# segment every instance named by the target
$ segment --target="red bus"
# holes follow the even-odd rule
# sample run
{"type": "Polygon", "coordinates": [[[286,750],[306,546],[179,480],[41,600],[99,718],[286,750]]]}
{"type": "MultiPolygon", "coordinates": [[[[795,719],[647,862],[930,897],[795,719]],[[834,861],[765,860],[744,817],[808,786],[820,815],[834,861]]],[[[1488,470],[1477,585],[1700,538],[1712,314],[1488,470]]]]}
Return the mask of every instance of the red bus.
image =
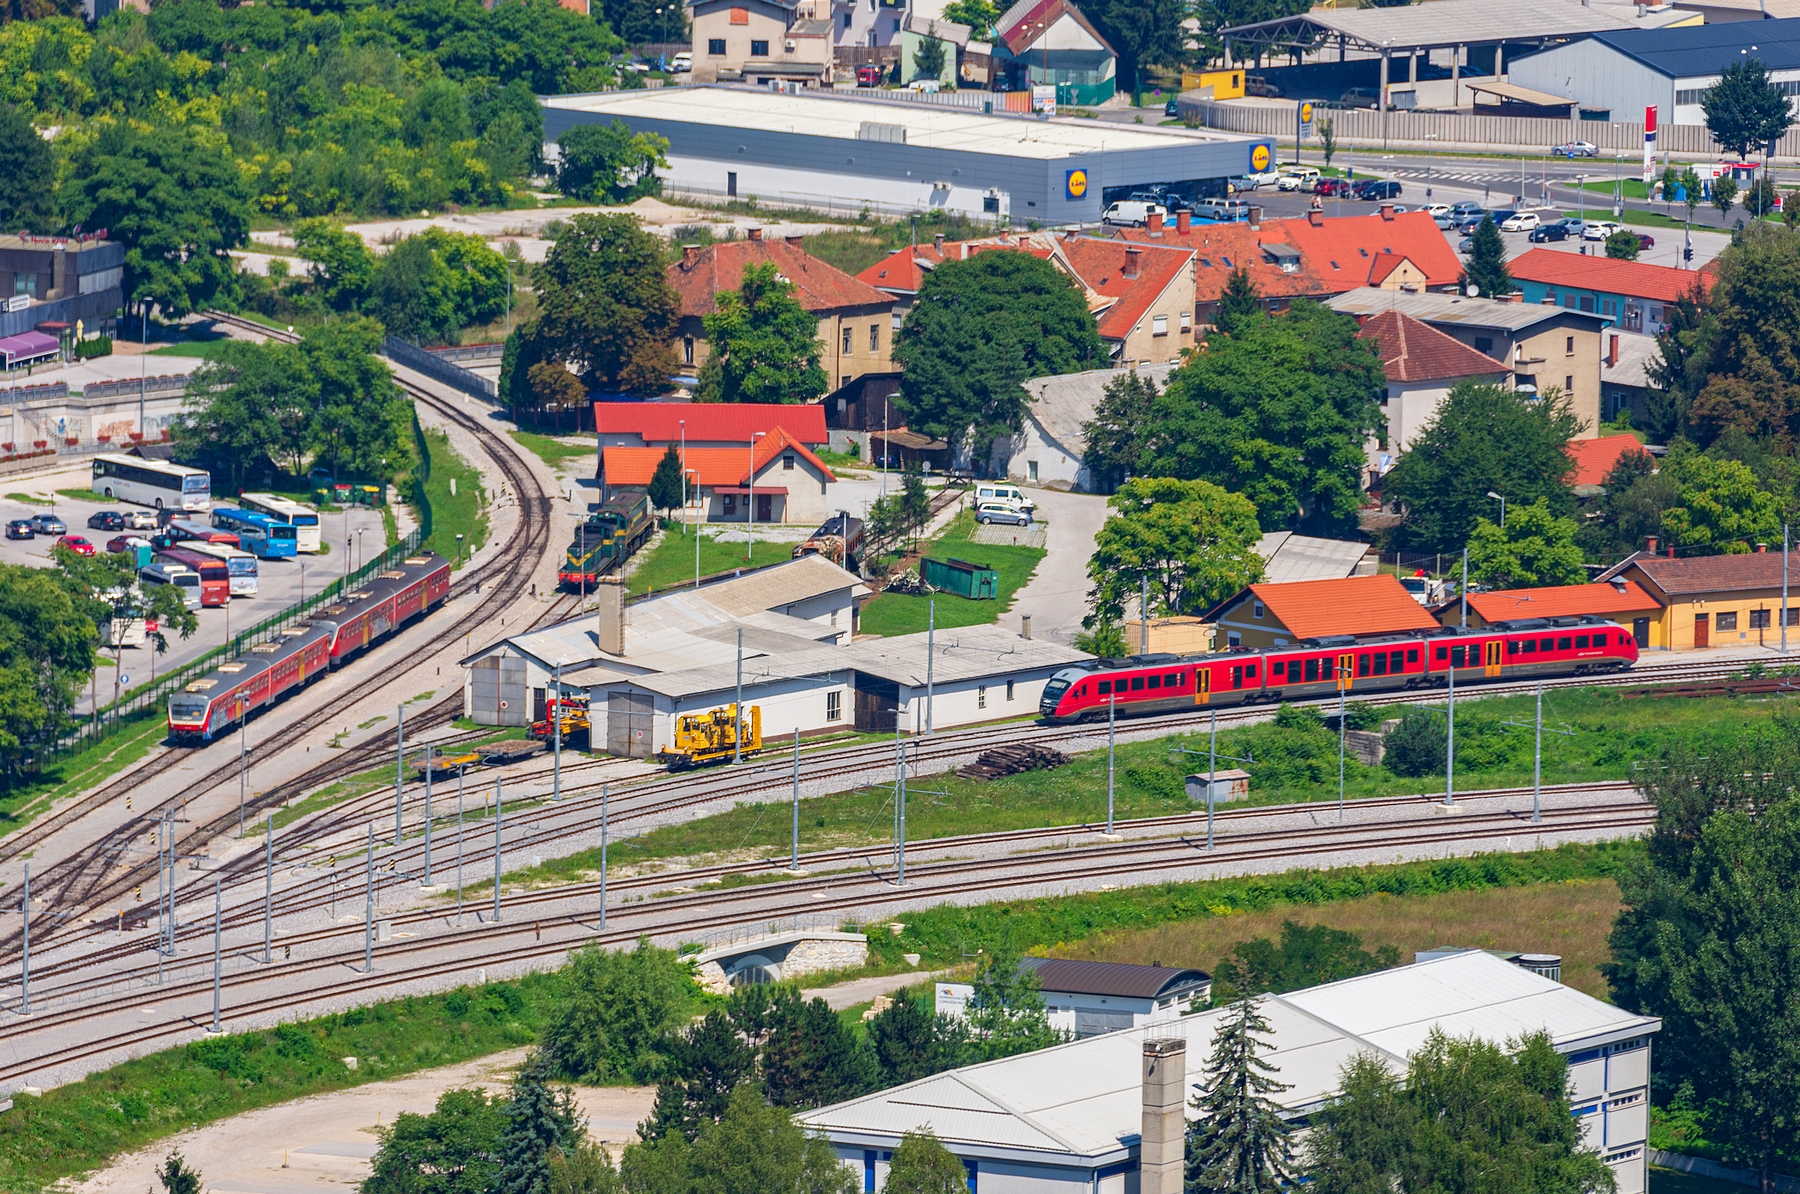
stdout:
{"type": "Polygon", "coordinates": [[[176,519],[170,521],[152,542],[165,546],[191,540],[242,549],[242,544],[238,535],[228,530],[220,529],[200,520],[176,519]]]}
{"type": "Polygon", "coordinates": [[[226,605],[230,598],[230,579],[229,568],[225,560],[195,551],[176,547],[165,547],[156,551],[157,558],[181,565],[198,574],[201,581],[201,607],[226,605]]]}

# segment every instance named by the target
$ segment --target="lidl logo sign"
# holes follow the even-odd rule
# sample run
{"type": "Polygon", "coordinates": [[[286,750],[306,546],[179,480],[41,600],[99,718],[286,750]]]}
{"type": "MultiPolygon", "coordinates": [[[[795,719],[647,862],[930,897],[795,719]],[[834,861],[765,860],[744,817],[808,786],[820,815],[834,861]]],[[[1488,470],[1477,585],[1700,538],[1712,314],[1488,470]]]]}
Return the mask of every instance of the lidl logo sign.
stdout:
{"type": "Polygon", "coordinates": [[[1300,118],[1302,123],[1309,126],[1313,120],[1313,104],[1309,101],[1301,104],[1300,111],[1300,118]]]}
{"type": "Polygon", "coordinates": [[[1068,199],[1079,199],[1085,196],[1089,183],[1087,171],[1083,169],[1071,169],[1066,172],[1066,194],[1068,199]]]}
{"type": "Polygon", "coordinates": [[[1272,149],[1267,143],[1258,143],[1252,147],[1250,154],[1250,168],[1252,172],[1260,173],[1268,170],[1272,159],[1272,149]]]}

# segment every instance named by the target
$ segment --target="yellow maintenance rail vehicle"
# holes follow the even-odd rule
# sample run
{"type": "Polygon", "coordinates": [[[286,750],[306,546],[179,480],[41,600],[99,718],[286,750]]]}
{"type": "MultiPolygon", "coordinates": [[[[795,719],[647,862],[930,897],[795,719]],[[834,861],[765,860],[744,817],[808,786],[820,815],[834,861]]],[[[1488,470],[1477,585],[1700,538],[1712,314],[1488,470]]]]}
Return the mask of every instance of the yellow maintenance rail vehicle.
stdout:
{"type": "Polygon", "coordinates": [[[760,706],[749,706],[745,717],[740,720],[737,704],[732,704],[706,711],[679,715],[676,720],[674,745],[660,747],[656,759],[666,764],[672,772],[732,759],[738,753],[741,736],[741,755],[748,756],[762,749],[760,706]]]}
{"type": "Polygon", "coordinates": [[[571,738],[577,737],[586,740],[591,728],[589,704],[587,697],[550,697],[545,703],[545,717],[531,725],[529,732],[532,738],[552,742],[557,734],[557,722],[561,723],[561,737],[565,746],[569,745],[571,738]]]}

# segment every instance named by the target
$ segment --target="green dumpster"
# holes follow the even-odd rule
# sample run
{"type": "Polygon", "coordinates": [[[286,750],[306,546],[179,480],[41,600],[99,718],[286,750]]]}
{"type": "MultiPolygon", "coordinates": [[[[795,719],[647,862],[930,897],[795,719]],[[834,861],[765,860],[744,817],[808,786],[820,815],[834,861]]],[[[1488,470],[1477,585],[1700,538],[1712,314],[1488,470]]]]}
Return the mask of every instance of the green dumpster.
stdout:
{"type": "Polygon", "coordinates": [[[927,558],[922,561],[921,578],[935,588],[971,599],[996,599],[998,594],[998,574],[986,565],[956,559],[940,560],[927,558]]]}

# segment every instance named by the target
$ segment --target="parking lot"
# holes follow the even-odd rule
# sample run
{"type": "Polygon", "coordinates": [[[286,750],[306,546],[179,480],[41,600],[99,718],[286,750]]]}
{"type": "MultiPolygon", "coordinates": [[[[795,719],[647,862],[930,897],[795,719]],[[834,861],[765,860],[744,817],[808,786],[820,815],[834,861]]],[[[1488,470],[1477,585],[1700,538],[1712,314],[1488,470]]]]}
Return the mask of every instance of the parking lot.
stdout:
{"type": "MultiPolygon", "coordinates": [[[[346,564],[357,564],[355,548],[346,553],[344,543],[359,538],[371,559],[386,543],[379,511],[358,508],[346,513],[328,514],[322,520],[327,552],[288,559],[258,561],[258,595],[233,598],[227,606],[198,610],[199,627],[190,639],[171,638],[168,652],[154,656],[149,646],[124,648],[120,653],[120,692],[135,688],[221,644],[230,636],[275,615],[344,575],[346,564]]],[[[0,523],[52,512],[67,524],[70,534],[86,537],[101,553],[118,533],[86,527],[88,516],[102,510],[128,511],[137,507],[98,499],[72,498],[56,491],[87,487],[92,477],[85,467],[56,474],[6,482],[0,501],[0,523]]],[[[0,540],[0,562],[50,567],[50,549],[56,537],[41,535],[31,540],[0,540]]],[[[103,653],[108,662],[97,670],[96,684],[101,705],[113,700],[114,678],[111,650],[103,653]]],[[[85,694],[78,709],[90,708],[85,694]]]]}

